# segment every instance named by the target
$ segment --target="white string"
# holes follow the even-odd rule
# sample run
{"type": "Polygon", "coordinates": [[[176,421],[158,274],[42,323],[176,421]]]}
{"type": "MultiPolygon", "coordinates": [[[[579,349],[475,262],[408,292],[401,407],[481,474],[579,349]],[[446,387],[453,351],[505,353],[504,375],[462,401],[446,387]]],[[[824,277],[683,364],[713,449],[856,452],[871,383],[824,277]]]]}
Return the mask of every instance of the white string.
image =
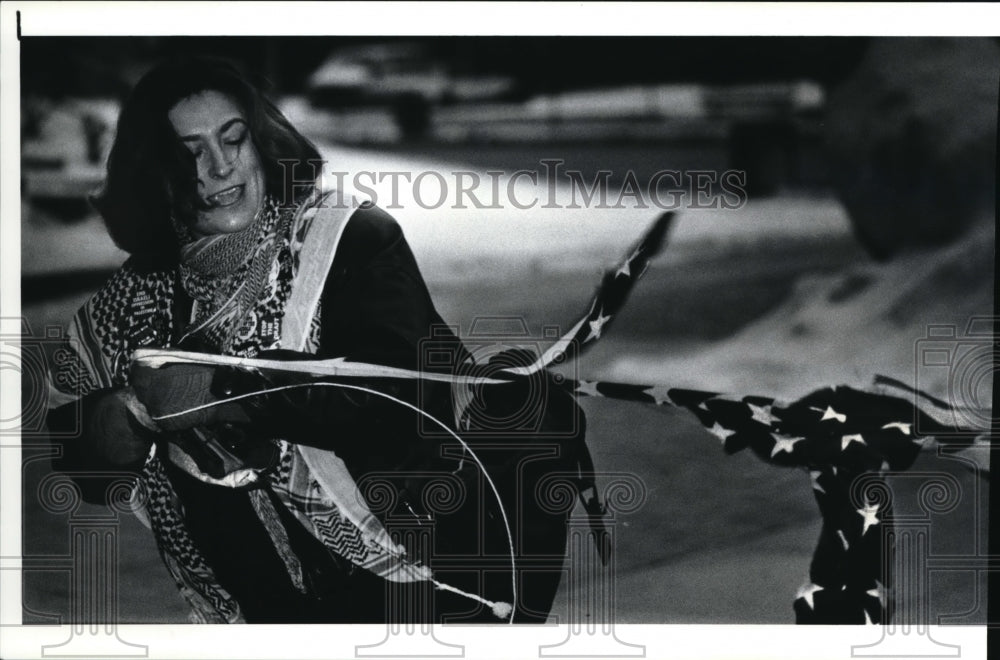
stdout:
{"type": "Polygon", "coordinates": [[[452,592],[461,595],[489,606],[494,613],[500,618],[506,618],[509,614],[512,618],[513,610],[511,605],[502,601],[495,602],[484,598],[476,594],[464,591],[447,584],[438,581],[431,576],[430,580],[438,589],[452,592]]]}
{"type": "MultiPolygon", "coordinates": [[[[517,603],[516,568],[515,551],[509,521],[497,488],[482,462],[468,444],[442,422],[429,413],[405,401],[383,392],[360,386],[341,383],[320,382],[280,386],[242,394],[196,406],[189,409],[151,418],[157,421],[176,417],[247,398],[286,390],[317,386],[329,386],[360,391],[381,396],[406,407],[430,419],[458,441],[471,456],[479,467],[487,481],[497,501],[508,539],[512,570],[511,579],[513,602],[517,603]]],[[[438,587],[471,597],[493,608],[494,612],[506,604],[492,602],[454,588],[430,578],[438,587]]],[[[513,624],[514,610],[512,606],[508,623],[513,624]]]]}
{"type": "Polygon", "coordinates": [[[510,383],[510,379],[502,379],[479,376],[452,375],[440,373],[416,371],[400,368],[348,361],[343,358],[315,360],[297,360],[257,359],[174,350],[139,348],[133,353],[133,363],[152,368],[159,368],[172,364],[204,364],[216,366],[232,366],[242,369],[265,369],[317,376],[419,379],[456,384],[499,384],[510,383]]]}

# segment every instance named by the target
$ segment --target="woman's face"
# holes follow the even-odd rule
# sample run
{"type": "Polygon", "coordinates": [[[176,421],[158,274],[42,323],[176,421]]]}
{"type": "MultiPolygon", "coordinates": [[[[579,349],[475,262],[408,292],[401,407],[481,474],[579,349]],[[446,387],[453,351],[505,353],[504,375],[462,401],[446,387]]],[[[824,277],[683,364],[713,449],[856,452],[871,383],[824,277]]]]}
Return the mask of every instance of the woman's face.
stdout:
{"type": "Polygon", "coordinates": [[[263,202],[265,188],[263,171],[259,155],[252,142],[246,117],[241,107],[230,97],[218,91],[208,90],[183,99],[171,108],[168,117],[178,137],[195,158],[197,171],[197,193],[205,208],[198,211],[194,227],[196,233],[203,236],[241,231],[250,225],[263,202]]]}

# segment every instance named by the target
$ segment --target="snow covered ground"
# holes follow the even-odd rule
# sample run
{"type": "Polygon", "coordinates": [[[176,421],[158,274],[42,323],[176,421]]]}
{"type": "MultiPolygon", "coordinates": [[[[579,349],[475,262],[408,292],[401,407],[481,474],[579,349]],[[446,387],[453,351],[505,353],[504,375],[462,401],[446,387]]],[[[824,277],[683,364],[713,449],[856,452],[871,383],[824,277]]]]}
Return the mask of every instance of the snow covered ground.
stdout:
{"type": "Polygon", "coordinates": [[[834,273],[807,277],[795,283],[793,294],[777,309],[739,331],[737,335],[692,354],[677,357],[666,352],[638,357],[623,356],[608,369],[612,378],[655,382],[669,376],[676,382],[736,392],[756,389],[787,397],[800,396],[818,384],[834,382],[862,387],[870,385],[873,374],[887,375],[917,386],[938,397],[957,397],[956,404],[990,404],[992,382],[977,371],[986,365],[984,355],[964,365],[976,376],[974,383],[959,383],[964,374],[927,361],[926,351],[949,347],[949,338],[940,333],[952,331],[950,342],[956,368],[961,369],[966,351],[984,348],[991,339],[988,334],[992,304],[993,227],[982,226],[956,244],[934,251],[913,252],[886,264],[862,262],[834,273]],[[980,319],[970,329],[969,321],[980,319]]]}

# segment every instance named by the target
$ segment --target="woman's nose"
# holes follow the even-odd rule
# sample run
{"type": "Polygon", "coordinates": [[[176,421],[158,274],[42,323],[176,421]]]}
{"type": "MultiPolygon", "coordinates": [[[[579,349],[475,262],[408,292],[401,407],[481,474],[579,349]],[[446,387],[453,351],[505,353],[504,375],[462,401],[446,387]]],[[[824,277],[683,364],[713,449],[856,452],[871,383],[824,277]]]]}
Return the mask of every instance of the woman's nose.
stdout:
{"type": "Polygon", "coordinates": [[[216,179],[225,179],[231,174],[234,168],[234,164],[227,159],[225,153],[220,149],[213,149],[211,152],[211,160],[209,166],[209,175],[216,179]]]}

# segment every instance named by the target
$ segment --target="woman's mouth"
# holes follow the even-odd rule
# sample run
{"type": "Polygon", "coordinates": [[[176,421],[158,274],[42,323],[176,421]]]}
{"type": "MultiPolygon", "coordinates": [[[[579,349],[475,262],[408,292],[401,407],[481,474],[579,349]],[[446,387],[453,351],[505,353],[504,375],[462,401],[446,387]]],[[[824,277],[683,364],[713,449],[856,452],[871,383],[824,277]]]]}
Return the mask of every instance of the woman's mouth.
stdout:
{"type": "Polygon", "coordinates": [[[241,184],[223,190],[206,198],[208,204],[215,208],[224,207],[234,204],[242,198],[245,186],[241,184]]]}

